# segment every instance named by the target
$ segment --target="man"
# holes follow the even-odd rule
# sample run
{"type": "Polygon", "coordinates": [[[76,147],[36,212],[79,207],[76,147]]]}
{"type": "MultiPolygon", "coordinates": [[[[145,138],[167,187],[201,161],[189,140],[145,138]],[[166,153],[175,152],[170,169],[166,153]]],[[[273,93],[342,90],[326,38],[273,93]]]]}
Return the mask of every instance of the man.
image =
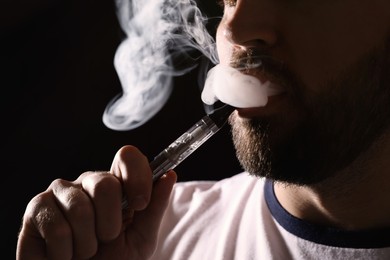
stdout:
{"type": "Polygon", "coordinates": [[[382,0],[298,1],[251,0],[225,0],[224,15],[217,31],[217,45],[221,63],[235,65],[240,59],[248,57],[262,60],[262,67],[246,71],[263,81],[269,80],[284,89],[283,93],[270,98],[266,107],[237,109],[230,118],[237,155],[245,170],[254,176],[245,173],[217,182],[197,182],[181,183],[174,186],[176,175],[172,170],[152,186],[151,171],[146,158],[135,147],[125,146],[119,151],[114,159],[110,173],[86,172],[73,182],[55,180],[46,191],[34,197],[27,207],[18,243],[17,259],[74,259],[82,258],[107,259],[364,259],[389,259],[390,255],[390,111],[390,2],[382,0]],[[123,213],[120,205],[123,191],[129,200],[129,208],[123,213]]]}

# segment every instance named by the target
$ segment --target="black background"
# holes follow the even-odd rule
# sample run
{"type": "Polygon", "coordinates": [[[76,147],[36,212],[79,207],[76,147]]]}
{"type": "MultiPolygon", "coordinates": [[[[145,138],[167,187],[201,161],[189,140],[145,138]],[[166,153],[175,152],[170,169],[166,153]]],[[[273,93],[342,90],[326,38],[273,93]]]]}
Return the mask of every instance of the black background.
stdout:
{"type": "MultiPolygon", "coordinates": [[[[14,259],[18,232],[25,207],[31,198],[48,187],[55,178],[74,180],[81,173],[88,170],[108,170],[115,152],[123,145],[130,144],[137,145],[151,159],[203,116],[204,112],[200,97],[196,70],[184,76],[175,78],[174,91],[167,104],[157,115],[144,125],[134,130],[121,132],[108,129],[102,122],[102,114],[108,102],[122,91],[113,64],[115,51],[123,35],[118,25],[113,1],[93,0],[50,0],[20,1],[6,0],[0,4],[1,46],[0,50],[1,122],[1,203],[2,247],[0,259],[14,259]]],[[[230,176],[241,170],[236,160],[232,146],[229,127],[225,127],[180,165],[176,169],[180,181],[201,179],[214,180],[230,176]]],[[[220,10],[213,1],[202,0],[199,6],[209,18],[220,15],[220,10]]],[[[215,24],[210,23],[210,30],[215,29],[215,24]]]]}

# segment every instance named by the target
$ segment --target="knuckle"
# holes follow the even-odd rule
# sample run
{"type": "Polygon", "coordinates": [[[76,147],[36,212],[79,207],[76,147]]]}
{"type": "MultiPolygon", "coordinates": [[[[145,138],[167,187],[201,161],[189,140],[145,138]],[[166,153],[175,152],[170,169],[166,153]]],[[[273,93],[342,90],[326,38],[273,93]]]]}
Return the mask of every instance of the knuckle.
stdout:
{"type": "Polygon", "coordinates": [[[65,181],[61,179],[56,179],[58,180],[53,181],[52,186],[53,193],[55,197],[55,200],[59,202],[60,207],[66,212],[66,215],[72,216],[72,219],[80,220],[84,220],[90,218],[93,214],[93,210],[91,202],[88,196],[84,192],[81,188],[70,185],[69,182],[65,181]]]}
{"type": "Polygon", "coordinates": [[[30,200],[30,201],[27,205],[26,210],[24,216],[25,219],[35,219],[37,215],[38,215],[41,208],[47,208],[47,196],[45,196],[45,193],[40,193],[30,200]]]}
{"type": "Polygon", "coordinates": [[[76,202],[78,203],[70,203],[68,209],[68,213],[72,218],[75,221],[79,221],[84,222],[84,220],[86,220],[90,219],[93,214],[93,211],[90,205],[90,204],[85,203],[81,202],[76,202]]]}
{"type": "Polygon", "coordinates": [[[78,194],[83,191],[79,191],[78,189],[72,188],[71,187],[70,191],[65,194],[63,200],[63,204],[66,208],[66,210],[71,217],[77,221],[80,221],[88,219],[93,215],[93,210],[92,205],[88,197],[84,196],[79,196],[78,194]]]}
{"type": "Polygon", "coordinates": [[[34,197],[28,204],[26,210],[24,217],[24,221],[31,221],[33,224],[42,235],[44,237],[49,237],[61,239],[70,237],[73,234],[69,226],[65,221],[61,221],[61,212],[51,202],[52,198],[52,194],[48,192],[43,192],[34,197]]]}
{"type": "Polygon", "coordinates": [[[59,178],[54,180],[53,180],[50,185],[48,189],[48,190],[52,189],[50,190],[55,190],[59,188],[61,188],[65,186],[67,186],[67,185],[69,182],[59,178]]]}
{"type": "Polygon", "coordinates": [[[104,174],[104,177],[102,174],[100,181],[96,182],[96,183],[93,190],[94,194],[100,194],[103,196],[110,194],[112,194],[113,190],[119,190],[121,189],[121,185],[118,179],[112,175],[104,174]]]}

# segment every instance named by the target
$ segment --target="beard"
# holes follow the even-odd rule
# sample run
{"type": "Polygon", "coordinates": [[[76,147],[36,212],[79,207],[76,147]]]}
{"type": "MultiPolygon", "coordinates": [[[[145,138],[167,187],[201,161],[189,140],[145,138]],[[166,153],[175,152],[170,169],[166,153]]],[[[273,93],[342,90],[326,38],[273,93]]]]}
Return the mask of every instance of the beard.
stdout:
{"type": "Polygon", "coordinates": [[[268,70],[265,58],[263,70],[268,74],[273,75],[272,79],[279,79],[278,83],[283,85],[294,93],[287,94],[292,109],[268,116],[252,119],[240,118],[235,112],[229,119],[232,129],[232,135],[237,157],[244,169],[255,176],[264,177],[281,182],[300,185],[317,184],[344,170],[366,151],[383,135],[389,130],[390,122],[390,37],[388,37],[383,48],[373,50],[334,78],[329,80],[321,85],[322,93],[308,93],[307,88],[301,81],[286,68],[277,67],[274,71],[271,61],[268,70]]]}

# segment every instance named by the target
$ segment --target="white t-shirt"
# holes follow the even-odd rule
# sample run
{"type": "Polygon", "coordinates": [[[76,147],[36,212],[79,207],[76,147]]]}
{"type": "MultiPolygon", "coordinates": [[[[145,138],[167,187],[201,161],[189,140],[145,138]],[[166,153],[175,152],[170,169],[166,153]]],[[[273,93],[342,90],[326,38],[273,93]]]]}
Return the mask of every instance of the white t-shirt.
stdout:
{"type": "Polygon", "coordinates": [[[279,260],[290,259],[360,259],[364,260],[381,259],[390,259],[390,229],[364,232],[349,232],[310,224],[294,217],[282,208],[275,196],[272,182],[250,176],[245,172],[218,182],[208,181],[199,181],[185,182],[176,184],[160,230],[158,247],[153,259],[166,260],[211,260],[234,259],[242,260],[253,259],[275,259],[279,260]]]}

